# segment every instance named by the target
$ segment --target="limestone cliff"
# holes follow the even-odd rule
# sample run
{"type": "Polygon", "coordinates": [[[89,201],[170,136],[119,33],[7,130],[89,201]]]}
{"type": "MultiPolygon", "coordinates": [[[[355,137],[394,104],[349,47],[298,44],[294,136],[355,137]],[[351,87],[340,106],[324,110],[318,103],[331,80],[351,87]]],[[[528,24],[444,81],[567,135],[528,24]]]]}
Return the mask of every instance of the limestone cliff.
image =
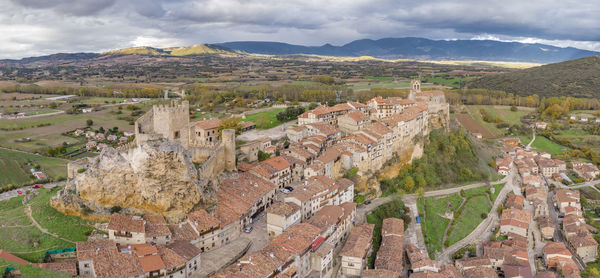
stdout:
{"type": "Polygon", "coordinates": [[[110,208],[114,206],[119,206],[129,213],[159,213],[174,221],[181,219],[196,206],[206,208],[213,206],[217,202],[213,187],[206,182],[201,183],[198,178],[198,172],[192,161],[191,154],[182,147],[179,143],[171,141],[148,141],[136,147],[120,152],[111,148],[106,148],[97,158],[88,158],[83,163],[79,161],[74,167],[78,167],[64,189],[59,192],[51,201],[52,206],[65,213],[79,215],[83,211],[94,216],[107,215],[110,208]]]}

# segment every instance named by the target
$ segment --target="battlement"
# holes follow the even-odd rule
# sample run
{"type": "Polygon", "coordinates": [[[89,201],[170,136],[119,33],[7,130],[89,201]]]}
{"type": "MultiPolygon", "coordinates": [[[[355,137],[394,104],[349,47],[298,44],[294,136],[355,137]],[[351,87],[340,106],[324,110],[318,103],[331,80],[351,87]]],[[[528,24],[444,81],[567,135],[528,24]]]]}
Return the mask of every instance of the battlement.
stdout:
{"type": "Polygon", "coordinates": [[[181,104],[176,100],[172,100],[169,104],[163,105],[154,105],[153,108],[154,113],[187,113],[189,110],[189,102],[187,101],[182,101],[181,104]]]}

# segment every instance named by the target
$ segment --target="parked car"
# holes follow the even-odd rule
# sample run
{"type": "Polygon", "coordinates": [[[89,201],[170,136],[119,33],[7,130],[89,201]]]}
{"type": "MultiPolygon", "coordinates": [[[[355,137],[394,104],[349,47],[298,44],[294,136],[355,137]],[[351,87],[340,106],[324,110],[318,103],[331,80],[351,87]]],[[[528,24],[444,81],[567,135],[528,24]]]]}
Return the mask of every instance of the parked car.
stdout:
{"type": "Polygon", "coordinates": [[[283,187],[291,192],[295,189],[294,188],[290,186],[285,186],[287,187],[283,187]]]}
{"type": "Polygon", "coordinates": [[[253,226],[247,226],[244,230],[244,232],[249,233],[253,230],[253,226]]]}
{"type": "Polygon", "coordinates": [[[36,184],[31,188],[36,189],[38,189],[42,187],[38,184],[36,184]]]}
{"type": "Polygon", "coordinates": [[[421,223],[421,221],[420,216],[416,216],[416,223],[421,223]]]}
{"type": "Polygon", "coordinates": [[[291,191],[285,188],[284,188],[280,190],[282,191],[280,192],[287,194],[291,192],[291,191]]]}
{"type": "Polygon", "coordinates": [[[367,205],[371,204],[371,200],[368,200],[363,203],[366,205],[367,205]]]}
{"type": "Polygon", "coordinates": [[[17,190],[17,192],[19,195],[23,193],[22,192],[21,190],[17,190]]]}

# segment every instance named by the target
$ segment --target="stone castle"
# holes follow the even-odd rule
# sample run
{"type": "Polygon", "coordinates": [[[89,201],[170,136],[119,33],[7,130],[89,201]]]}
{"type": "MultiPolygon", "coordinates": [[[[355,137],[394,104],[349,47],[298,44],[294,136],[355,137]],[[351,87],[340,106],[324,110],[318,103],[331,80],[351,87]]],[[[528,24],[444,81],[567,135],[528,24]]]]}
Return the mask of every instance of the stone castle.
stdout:
{"type": "Polygon", "coordinates": [[[216,128],[207,130],[189,121],[189,103],[174,101],[167,105],[156,105],[135,122],[135,140],[128,145],[117,148],[105,148],[98,157],[81,159],[68,163],[68,183],[51,202],[54,207],[67,214],[81,215],[83,209],[88,214],[101,217],[108,216],[109,210],[114,207],[120,207],[131,214],[159,213],[173,220],[179,220],[192,210],[200,208],[212,209],[218,201],[215,193],[221,177],[236,175],[235,130],[225,129],[219,138],[216,128]],[[207,142],[198,138],[204,138],[207,134],[214,135],[215,141],[207,142]]]}

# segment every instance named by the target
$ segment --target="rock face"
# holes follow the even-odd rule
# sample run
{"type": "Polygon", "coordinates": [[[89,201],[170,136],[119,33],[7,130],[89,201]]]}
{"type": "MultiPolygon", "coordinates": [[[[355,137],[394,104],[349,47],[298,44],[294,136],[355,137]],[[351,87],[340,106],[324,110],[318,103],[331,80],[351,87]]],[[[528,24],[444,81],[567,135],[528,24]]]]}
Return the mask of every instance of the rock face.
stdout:
{"type": "Polygon", "coordinates": [[[60,211],[71,214],[93,214],[97,216],[107,215],[111,207],[119,206],[129,213],[159,213],[173,221],[180,220],[195,207],[209,208],[217,202],[215,191],[210,184],[201,184],[198,179],[198,173],[189,153],[179,143],[171,141],[150,141],[122,152],[107,147],[97,158],[89,158],[83,161],[77,161],[76,166],[79,171],[70,178],[65,188],[51,200],[51,204],[60,211]]]}

